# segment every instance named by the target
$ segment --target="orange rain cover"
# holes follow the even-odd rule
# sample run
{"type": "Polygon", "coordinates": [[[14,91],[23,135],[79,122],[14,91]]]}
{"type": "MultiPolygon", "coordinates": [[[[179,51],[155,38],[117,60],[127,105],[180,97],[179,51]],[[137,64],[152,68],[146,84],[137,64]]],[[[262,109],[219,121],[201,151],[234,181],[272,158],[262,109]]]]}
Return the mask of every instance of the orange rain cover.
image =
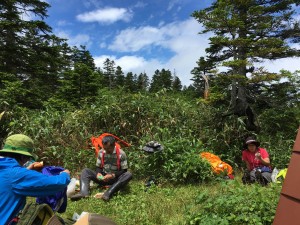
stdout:
{"type": "Polygon", "coordinates": [[[99,150],[100,152],[99,145],[102,149],[103,148],[102,141],[102,139],[106,136],[112,136],[117,140],[116,145],[117,146],[120,148],[121,148],[120,144],[121,144],[125,147],[129,147],[130,145],[130,144],[124,141],[118,137],[112,134],[108,133],[104,133],[102,134],[98,137],[93,137],[92,135],[91,140],[92,144],[95,148],[95,154],[97,158],[98,154],[99,150]]]}
{"type": "Polygon", "coordinates": [[[224,162],[217,156],[211,153],[207,152],[203,152],[199,155],[203,158],[204,158],[210,162],[208,163],[210,163],[214,173],[216,174],[227,173],[227,175],[231,175],[233,173],[233,169],[232,168],[229,164],[224,162]]]}

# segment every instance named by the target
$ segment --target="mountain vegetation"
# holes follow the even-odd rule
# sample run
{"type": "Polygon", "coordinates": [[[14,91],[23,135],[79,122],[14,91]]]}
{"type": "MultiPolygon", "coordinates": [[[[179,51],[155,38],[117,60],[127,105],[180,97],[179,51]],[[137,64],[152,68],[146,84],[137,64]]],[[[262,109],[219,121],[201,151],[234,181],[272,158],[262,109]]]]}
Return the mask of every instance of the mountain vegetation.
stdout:
{"type": "MultiPolygon", "coordinates": [[[[278,73],[270,73],[264,68],[255,66],[257,62],[289,57],[299,57],[299,49],[292,47],[292,43],[299,43],[299,23],[294,15],[300,2],[296,0],[276,0],[272,1],[254,0],[217,0],[209,7],[195,12],[191,15],[205,28],[199,33],[213,32],[209,46],[206,50],[207,55],[200,56],[191,72],[193,84],[186,86],[182,85],[178,75],[167,69],[156,70],[153,74],[124,72],[113,60],[107,58],[101,67],[97,67],[91,54],[85,46],[69,46],[66,40],[53,34],[51,28],[44,22],[49,4],[39,0],[0,1],[0,142],[12,133],[24,133],[34,138],[36,145],[35,151],[47,165],[61,165],[71,170],[75,177],[85,167],[94,167],[95,157],[90,145],[90,138],[105,132],[112,133],[132,144],[127,150],[136,185],[155,173],[160,182],[168,186],[161,193],[169,197],[174,191],[167,185],[187,185],[208,185],[211,190],[218,177],[213,175],[207,162],[198,157],[200,152],[209,151],[218,155],[225,161],[232,165],[237,174],[244,168],[241,159],[241,150],[244,138],[250,135],[256,136],[271,155],[272,166],[279,168],[286,168],[289,162],[294,141],[300,122],[300,71],[291,71],[283,70],[278,73]],[[150,140],[156,140],[164,146],[164,150],[158,154],[147,154],[140,149],[150,140]],[[218,71],[219,66],[227,67],[226,73],[218,71]],[[35,19],[25,19],[25,15],[33,15],[35,19]]],[[[160,218],[154,213],[156,221],[152,223],[148,217],[141,215],[141,221],[119,221],[122,224],[168,224],[182,224],[185,220],[192,224],[211,224],[213,217],[220,224],[247,224],[271,224],[275,211],[274,207],[263,218],[255,217],[249,222],[245,215],[249,213],[236,198],[230,199],[237,207],[233,214],[223,210],[227,200],[232,194],[229,189],[224,187],[225,192],[223,196],[215,190],[214,195],[221,199],[215,206],[208,197],[209,192],[197,193],[194,188],[191,192],[198,196],[192,207],[192,211],[178,219],[160,218]],[[207,206],[196,206],[201,201],[206,202],[207,206]],[[237,216],[240,212],[245,212],[242,217],[237,216]],[[223,211],[216,215],[215,211],[223,211]]],[[[247,192],[237,182],[236,189],[240,195],[246,196],[247,192]]],[[[261,204],[253,204],[252,210],[263,210],[261,204]]],[[[270,195],[278,196],[278,187],[270,187],[275,190],[270,195]]],[[[147,197],[138,200],[142,200],[145,208],[148,203],[147,197]]],[[[135,202],[139,201],[132,195],[128,201],[135,202]]],[[[257,190],[253,187],[250,192],[255,195],[257,190]]],[[[178,202],[188,203],[178,197],[178,202]]],[[[130,217],[128,210],[128,215],[124,215],[124,220],[130,217]]],[[[170,218],[177,212],[171,211],[170,218]]],[[[263,203],[268,206],[271,200],[263,203]]]]}

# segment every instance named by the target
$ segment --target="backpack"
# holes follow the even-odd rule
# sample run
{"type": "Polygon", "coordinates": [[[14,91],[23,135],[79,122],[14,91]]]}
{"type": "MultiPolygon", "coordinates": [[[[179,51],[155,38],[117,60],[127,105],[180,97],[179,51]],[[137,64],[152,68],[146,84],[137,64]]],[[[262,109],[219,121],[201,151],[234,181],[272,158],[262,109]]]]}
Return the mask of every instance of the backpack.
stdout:
{"type": "MultiPolygon", "coordinates": [[[[39,204],[45,203],[47,204],[51,207],[54,212],[57,212],[62,213],[66,211],[67,205],[67,187],[62,191],[60,191],[53,195],[46,196],[37,198],[36,201],[39,204]]],[[[51,176],[59,175],[60,173],[61,172],[65,170],[64,168],[55,166],[47,166],[42,169],[42,173],[46,175],[51,176]]]]}
{"type": "Polygon", "coordinates": [[[230,175],[232,175],[233,171],[232,167],[227,163],[222,161],[219,157],[211,153],[207,152],[203,152],[199,154],[201,155],[200,156],[208,161],[211,165],[212,169],[214,173],[219,175],[220,174],[224,174],[224,173],[229,176],[230,175]]]}
{"type": "Polygon", "coordinates": [[[99,145],[102,149],[103,148],[102,141],[102,139],[106,136],[112,136],[116,139],[117,143],[116,141],[116,146],[119,146],[120,149],[120,144],[121,144],[126,147],[128,147],[131,145],[118,137],[112,134],[108,133],[104,133],[102,134],[98,137],[91,137],[91,140],[92,144],[95,148],[95,155],[97,158],[98,154],[99,150],[100,152],[99,145]]]}
{"type": "Polygon", "coordinates": [[[62,225],[62,224],[59,219],[55,216],[53,211],[52,210],[49,205],[45,204],[40,204],[34,203],[32,202],[25,205],[25,207],[20,212],[18,216],[18,225],[62,225]]]}

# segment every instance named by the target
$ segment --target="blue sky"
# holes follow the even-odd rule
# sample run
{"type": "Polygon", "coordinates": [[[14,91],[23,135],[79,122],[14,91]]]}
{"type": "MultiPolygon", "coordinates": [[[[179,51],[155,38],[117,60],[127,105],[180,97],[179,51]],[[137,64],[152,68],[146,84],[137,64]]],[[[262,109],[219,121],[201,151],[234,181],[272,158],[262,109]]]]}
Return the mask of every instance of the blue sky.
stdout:
{"type": "MultiPolygon", "coordinates": [[[[125,74],[131,72],[138,74],[145,72],[151,78],[155,70],[167,69],[180,78],[183,85],[190,85],[192,76],[189,72],[196,66],[196,62],[201,56],[205,56],[205,49],[208,45],[209,34],[199,35],[198,32],[201,31],[201,25],[191,16],[192,12],[209,6],[212,0],[138,0],[46,0],[51,6],[48,10],[48,17],[45,22],[52,27],[54,34],[60,37],[68,39],[69,45],[74,46],[85,45],[92,55],[95,61],[97,67],[103,67],[103,62],[107,57],[115,61],[116,65],[121,66],[125,74]]],[[[293,71],[299,69],[300,59],[284,59],[284,60],[273,62],[267,62],[263,65],[272,72],[277,72],[283,68],[293,71]]]]}

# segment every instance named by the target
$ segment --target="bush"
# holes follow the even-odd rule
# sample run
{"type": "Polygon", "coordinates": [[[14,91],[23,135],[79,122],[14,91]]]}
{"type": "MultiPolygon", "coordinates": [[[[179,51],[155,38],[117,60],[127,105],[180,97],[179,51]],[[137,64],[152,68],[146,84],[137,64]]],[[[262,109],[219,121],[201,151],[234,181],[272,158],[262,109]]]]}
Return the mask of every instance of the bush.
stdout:
{"type": "MultiPolygon", "coordinates": [[[[225,119],[220,117],[223,111],[214,109],[207,104],[191,100],[187,100],[183,97],[173,96],[163,91],[155,94],[130,94],[119,91],[100,90],[95,102],[87,102],[81,109],[73,110],[59,110],[49,106],[43,110],[29,110],[18,107],[2,118],[1,123],[1,133],[5,136],[9,133],[22,133],[28,135],[34,139],[36,146],[35,153],[48,164],[64,166],[73,171],[81,171],[84,167],[93,166],[95,161],[94,154],[90,147],[90,137],[99,135],[104,132],[112,133],[132,144],[132,148],[125,149],[129,157],[130,168],[136,177],[144,177],[158,173],[162,178],[178,182],[191,182],[207,180],[211,175],[207,172],[205,163],[201,161],[197,155],[206,148],[237,169],[242,165],[241,152],[244,138],[248,135],[257,135],[248,131],[242,119],[231,115],[225,119]],[[152,140],[157,141],[164,145],[165,149],[162,154],[148,155],[141,151],[143,145],[152,140]]],[[[293,143],[296,133],[287,135],[282,132],[271,133],[271,129],[267,129],[269,117],[261,115],[262,132],[257,137],[265,148],[269,151],[272,164],[279,168],[283,168],[288,164],[293,143]]],[[[283,118],[282,124],[293,114],[277,116],[276,121],[283,118]]],[[[289,122],[284,131],[291,132],[293,126],[289,122]]],[[[269,110],[265,115],[274,115],[269,110]]]]}
{"type": "Polygon", "coordinates": [[[196,140],[184,138],[171,138],[163,142],[159,142],[165,147],[162,151],[154,153],[146,153],[141,151],[137,152],[133,152],[130,156],[131,159],[135,159],[132,164],[131,168],[135,171],[135,176],[140,177],[154,175],[157,177],[174,182],[190,183],[194,183],[201,182],[205,180],[209,180],[213,176],[211,170],[210,165],[207,161],[202,159],[199,155],[201,148],[200,143],[196,140]]]}
{"type": "Polygon", "coordinates": [[[246,224],[251,225],[271,225],[276,211],[277,204],[279,200],[279,194],[281,189],[281,185],[271,184],[267,187],[262,187],[256,184],[247,186],[243,186],[239,181],[235,180],[235,181],[226,182],[223,186],[219,186],[221,190],[218,190],[214,193],[205,191],[196,197],[196,203],[200,204],[203,206],[199,212],[188,216],[187,224],[194,225],[220,225],[218,224],[227,225],[242,225],[246,224]]]}

